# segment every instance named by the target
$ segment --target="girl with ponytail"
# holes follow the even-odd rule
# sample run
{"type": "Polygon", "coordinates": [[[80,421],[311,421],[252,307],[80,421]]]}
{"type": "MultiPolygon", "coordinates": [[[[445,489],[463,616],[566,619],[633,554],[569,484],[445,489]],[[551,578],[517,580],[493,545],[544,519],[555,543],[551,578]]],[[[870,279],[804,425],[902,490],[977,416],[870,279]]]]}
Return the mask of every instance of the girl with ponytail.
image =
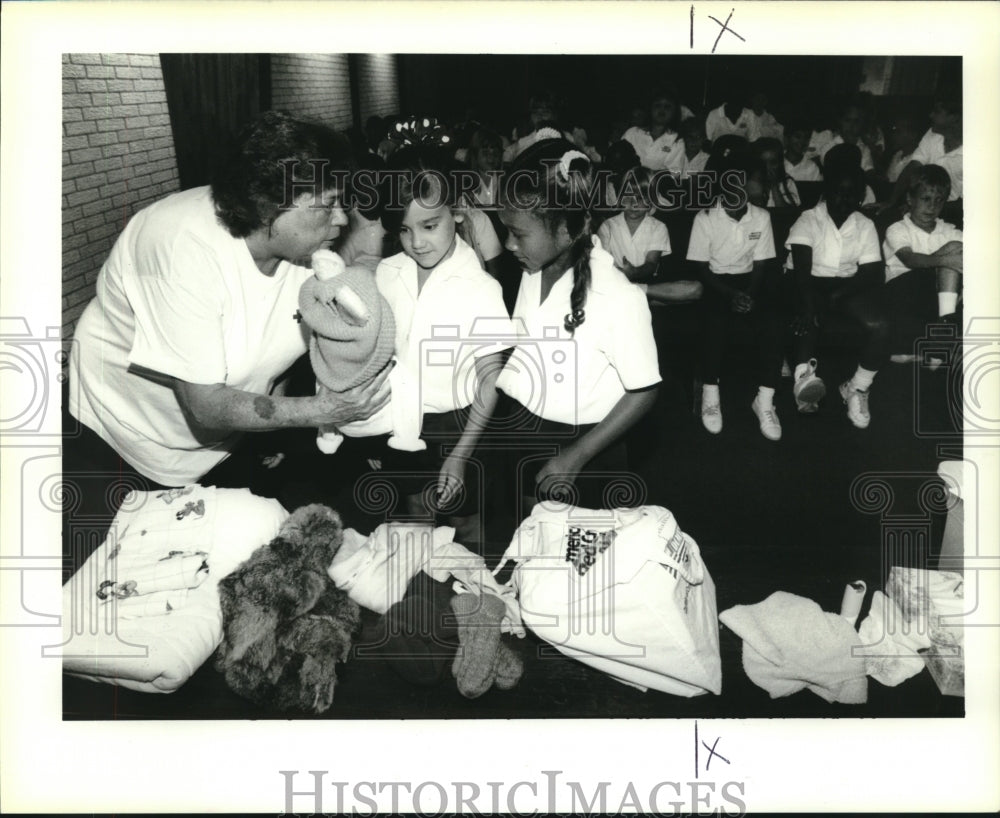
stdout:
{"type": "Polygon", "coordinates": [[[537,500],[554,499],[595,508],[621,505],[621,478],[628,479],[623,435],[654,405],[660,375],[646,296],[619,271],[592,231],[591,213],[600,191],[590,159],[565,139],[541,140],[519,155],[502,184],[500,218],[509,231],[506,246],[522,266],[523,274],[513,316],[519,340],[496,385],[512,400],[505,420],[518,436],[513,478],[519,487],[525,516],[537,500]],[[604,495],[616,477],[619,488],[613,503],[604,495]],[[600,473],[601,479],[577,479],[584,472],[600,473]]]}

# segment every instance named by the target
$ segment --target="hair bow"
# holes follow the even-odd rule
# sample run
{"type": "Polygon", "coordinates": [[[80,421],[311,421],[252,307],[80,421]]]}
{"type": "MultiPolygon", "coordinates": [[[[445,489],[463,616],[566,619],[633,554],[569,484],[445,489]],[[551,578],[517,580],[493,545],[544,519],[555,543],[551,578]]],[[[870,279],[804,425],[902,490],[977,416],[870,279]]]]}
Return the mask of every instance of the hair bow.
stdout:
{"type": "Polygon", "coordinates": [[[432,117],[411,117],[407,120],[397,122],[389,132],[388,138],[400,146],[431,145],[441,147],[449,144],[451,139],[443,125],[439,123],[437,119],[432,117]]]}
{"type": "Polygon", "coordinates": [[[589,158],[583,153],[577,150],[570,150],[563,154],[559,161],[558,170],[559,175],[564,181],[568,181],[569,177],[571,162],[575,159],[583,159],[589,162],[589,158]]]}

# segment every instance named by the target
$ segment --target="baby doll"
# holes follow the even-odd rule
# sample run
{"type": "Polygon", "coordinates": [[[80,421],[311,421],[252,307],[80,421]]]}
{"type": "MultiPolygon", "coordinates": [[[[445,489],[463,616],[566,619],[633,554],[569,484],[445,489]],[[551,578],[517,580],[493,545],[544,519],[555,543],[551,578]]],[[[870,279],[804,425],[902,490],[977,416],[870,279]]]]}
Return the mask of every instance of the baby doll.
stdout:
{"type": "MultiPolygon", "coordinates": [[[[378,291],[374,275],[369,270],[359,267],[347,268],[338,254],[322,248],[312,255],[313,275],[302,284],[299,297],[300,315],[312,332],[309,346],[311,363],[320,389],[342,392],[369,382],[379,375],[392,361],[395,341],[395,323],[390,306],[378,291]]],[[[317,443],[323,453],[332,454],[340,445],[344,436],[364,437],[390,433],[389,445],[397,449],[416,451],[426,449],[426,444],[419,438],[422,420],[419,394],[415,381],[405,367],[397,365],[389,375],[393,398],[387,407],[370,418],[339,427],[321,427],[317,443]]]]}

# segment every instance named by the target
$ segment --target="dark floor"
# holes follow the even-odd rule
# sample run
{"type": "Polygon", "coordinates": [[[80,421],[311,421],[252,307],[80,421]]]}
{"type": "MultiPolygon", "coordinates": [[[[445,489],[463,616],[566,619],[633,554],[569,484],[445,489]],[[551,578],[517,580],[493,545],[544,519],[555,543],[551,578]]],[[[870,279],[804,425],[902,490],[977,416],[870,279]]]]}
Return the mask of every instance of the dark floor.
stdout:
{"type": "MultiPolygon", "coordinates": [[[[947,365],[935,371],[916,365],[892,365],[879,373],[871,392],[872,425],[862,432],[847,421],[835,386],[854,371],[849,355],[830,349],[819,365],[830,392],[818,416],[797,415],[787,379],[775,399],[785,435],[778,444],[763,439],[749,406],[756,389],[746,372],[745,350],[735,349],[721,387],[725,428],[721,436],[709,436],[692,410],[689,374],[666,378],[656,409],[634,436],[634,466],[648,489],[646,502],[671,508],[682,528],[696,539],[717,588],[718,610],[761,601],[778,589],[810,598],[826,610],[837,611],[845,583],[861,578],[871,590],[882,588],[891,564],[934,565],[925,546],[897,546],[926,536],[932,552],[940,540],[945,516],[926,505],[939,460],[962,457],[949,397],[954,391],[954,374],[947,365]]],[[[526,662],[526,673],[517,688],[506,693],[494,689],[472,702],[461,698],[451,678],[429,688],[406,682],[379,659],[355,659],[340,667],[335,703],[325,718],[831,717],[956,717],[964,714],[964,699],[941,695],[926,670],[894,689],[870,680],[867,705],[830,705],[809,691],[773,701],[747,678],[741,666],[741,641],[720,625],[723,693],[687,699],[655,692],[641,693],[567,658],[542,654],[540,641],[530,635],[514,645],[526,662]]],[[[284,714],[262,711],[232,694],[208,662],[180,691],[170,695],[143,694],[64,676],[65,719],[230,719],[287,718],[284,714]]],[[[513,516],[493,513],[485,552],[493,558],[503,552],[513,530],[513,516]]],[[[669,338],[673,315],[667,310],[656,314],[666,360],[680,360],[686,351],[669,338]]],[[[365,521],[351,512],[349,487],[343,487],[334,503],[350,524],[364,531],[365,521]]],[[[380,626],[374,615],[366,617],[366,634],[380,626]]]]}

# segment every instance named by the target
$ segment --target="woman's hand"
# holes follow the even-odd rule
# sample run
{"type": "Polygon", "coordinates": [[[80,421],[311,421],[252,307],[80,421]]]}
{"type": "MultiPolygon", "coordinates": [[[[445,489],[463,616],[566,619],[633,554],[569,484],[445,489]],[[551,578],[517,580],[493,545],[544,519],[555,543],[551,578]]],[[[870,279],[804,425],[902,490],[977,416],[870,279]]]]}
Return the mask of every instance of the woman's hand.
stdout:
{"type": "Polygon", "coordinates": [[[536,490],[540,499],[549,499],[564,502],[572,502],[572,488],[584,464],[577,458],[572,448],[569,448],[548,460],[536,475],[536,490]]]}
{"type": "Polygon", "coordinates": [[[320,385],[317,390],[316,401],[316,418],[312,426],[339,426],[352,422],[369,418],[387,404],[390,398],[390,386],[388,378],[394,363],[388,366],[371,382],[343,392],[333,392],[320,385]]]}
{"type": "Polygon", "coordinates": [[[436,496],[436,502],[439,510],[445,510],[459,497],[464,486],[465,459],[449,456],[445,461],[439,474],[436,496]]]}

